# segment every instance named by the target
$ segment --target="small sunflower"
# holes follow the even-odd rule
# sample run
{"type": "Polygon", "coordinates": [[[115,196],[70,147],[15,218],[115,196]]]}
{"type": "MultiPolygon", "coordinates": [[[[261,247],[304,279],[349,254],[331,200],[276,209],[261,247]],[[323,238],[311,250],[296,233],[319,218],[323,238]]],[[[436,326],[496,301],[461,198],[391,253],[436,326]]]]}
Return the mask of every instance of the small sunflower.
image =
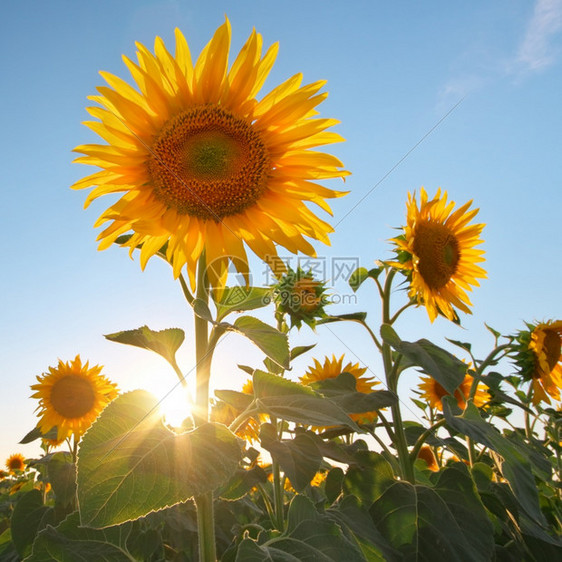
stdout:
{"type": "MultiPolygon", "coordinates": [[[[353,375],[356,381],[356,391],[367,394],[374,391],[374,387],[380,383],[373,381],[373,377],[364,377],[367,367],[359,367],[359,363],[353,364],[350,362],[343,366],[343,354],[338,360],[333,354],[331,359],[326,357],[323,364],[314,358],[314,365],[309,368],[304,375],[300,378],[300,382],[304,385],[310,385],[316,382],[328,379],[336,378],[344,372],[353,375]]],[[[377,418],[377,413],[375,411],[353,414],[349,414],[350,418],[359,423],[369,423],[373,421],[377,418]]]]}
{"type": "Polygon", "coordinates": [[[291,326],[301,327],[303,322],[311,327],[315,326],[317,319],[326,316],[324,306],[328,304],[325,284],[321,281],[316,280],[311,272],[306,272],[299,268],[295,271],[289,270],[274,287],[275,302],[278,311],[289,316],[291,320],[291,326]]]}
{"type": "Polygon", "coordinates": [[[558,401],[560,400],[560,390],[562,386],[562,320],[532,324],[528,324],[528,330],[522,331],[518,333],[514,347],[516,354],[516,362],[524,379],[532,381],[532,401],[535,405],[542,401],[551,404],[549,396],[558,401]]]}
{"type": "Polygon", "coordinates": [[[9,456],[5,465],[12,474],[16,470],[20,471],[24,471],[26,465],[25,461],[25,457],[21,453],[16,453],[9,456]]]}
{"type": "MultiPolygon", "coordinates": [[[[427,401],[431,407],[436,408],[441,411],[443,410],[442,401],[443,396],[450,395],[440,384],[431,377],[421,377],[422,382],[417,387],[422,391],[421,396],[427,401]]],[[[464,410],[466,406],[466,401],[469,395],[473,380],[473,377],[467,374],[455,392],[454,396],[460,409],[464,410]]],[[[491,400],[491,397],[487,390],[488,387],[484,383],[479,383],[473,399],[474,406],[481,407],[491,400]]]]}
{"type": "Polygon", "coordinates": [[[100,95],[89,98],[102,106],[87,109],[98,120],[84,123],[108,143],[81,145],[74,150],[85,155],[75,161],[103,169],[73,184],[74,189],[94,187],[85,204],[105,194],[123,193],[122,197],[101,215],[95,225],[110,224],[99,234],[100,249],[106,249],[123,234],[133,232],[129,239],[118,241],[132,250],[141,247],[140,262],[143,269],[149,258],[163,248],[177,278],[185,265],[193,287],[195,283],[195,266],[205,250],[211,284],[222,287],[230,259],[239,272],[248,276],[245,242],[256,255],[269,262],[277,256],[276,243],[293,252],[313,256],[316,252],[304,236],[327,243],[332,228],[311,211],[306,203],[313,203],[330,214],[326,200],[346,194],[318,185],[315,181],[348,176],[341,162],[332,155],[311,149],[344,140],[337,134],[326,130],[339,122],[317,116],[316,108],[328,95],[320,92],[324,80],[301,86],[302,74],[295,74],[260,100],[256,98],[276,58],[278,46],[273,44],[262,57],[262,37],[254,30],[229,69],[231,29],[227,18],[193,64],[187,41],[180,31],[175,29],[176,47],[172,56],[159,36],[155,39],[154,54],[137,42],[138,64],[123,57],[138,90],[112,74],[101,72],[108,85],[97,89],[100,95]]]}
{"type": "Polygon", "coordinates": [[[61,441],[73,434],[77,440],[88,429],[108,403],[112,401],[118,394],[117,386],[101,374],[102,366],[89,366],[89,361],[82,365],[81,359],[78,354],[73,361],[64,363],[61,359],[56,367],[49,367],[49,372],[37,377],[38,383],[30,387],[36,391],[31,397],[39,399],[38,414],[40,418],[38,426],[45,435],[52,427],[57,427],[57,441],[61,441]]]}
{"type": "Polygon", "coordinates": [[[486,272],[476,264],[483,261],[484,250],[474,249],[484,241],[479,237],[485,224],[469,224],[479,209],[468,210],[472,203],[471,201],[454,211],[455,202],[447,202],[447,191],[442,194],[439,188],[433,200],[428,200],[428,195],[422,186],[420,193],[420,206],[418,207],[415,195],[408,194],[407,213],[407,224],[403,229],[405,234],[392,240],[396,246],[399,261],[391,264],[407,272],[410,282],[409,296],[425,306],[432,323],[440,312],[450,320],[454,321],[458,318],[453,307],[470,314],[471,303],[466,292],[479,285],[477,278],[486,278],[486,272]]]}

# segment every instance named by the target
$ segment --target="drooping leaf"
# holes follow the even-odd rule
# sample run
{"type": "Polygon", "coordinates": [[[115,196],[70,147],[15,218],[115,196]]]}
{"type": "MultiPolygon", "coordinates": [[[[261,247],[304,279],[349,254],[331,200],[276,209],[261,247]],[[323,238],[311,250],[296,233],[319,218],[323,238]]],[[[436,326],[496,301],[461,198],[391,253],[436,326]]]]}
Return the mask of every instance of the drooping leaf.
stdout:
{"type": "Polygon", "coordinates": [[[297,346],[293,348],[290,350],[290,354],[291,360],[293,360],[307,352],[316,347],[316,344],[310,344],[312,345],[301,346],[297,346]]]}
{"type": "Polygon", "coordinates": [[[381,326],[381,335],[384,340],[399,353],[406,357],[410,365],[420,366],[424,372],[436,380],[449,394],[454,395],[456,389],[464,379],[467,371],[467,365],[447,351],[435,345],[431,342],[425,339],[418,340],[417,342],[409,342],[400,340],[395,331],[388,325],[381,326]]]}
{"type": "Polygon", "coordinates": [[[202,299],[196,298],[192,303],[194,314],[208,322],[213,322],[212,314],[207,303],[202,299]]]}
{"type": "Polygon", "coordinates": [[[260,440],[261,446],[269,452],[274,460],[278,462],[281,468],[290,481],[295,490],[302,491],[312,480],[320,467],[322,461],[322,457],[313,439],[309,436],[305,434],[297,434],[294,439],[289,440],[279,441],[276,436],[275,428],[269,424],[263,424],[260,433],[260,440]]]}
{"type": "Polygon", "coordinates": [[[259,483],[263,483],[267,481],[267,475],[264,469],[257,465],[250,469],[238,469],[228,482],[215,491],[216,496],[229,501],[237,500],[243,497],[255,487],[259,483]]]}
{"type": "Polygon", "coordinates": [[[364,322],[368,314],[364,312],[356,312],[354,313],[328,316],[317,321],[317,325],[337,322],[344,321],[349,321],[364,322]]]}
{"type": "Polygon", "coordinates": [[[39,427],[36,427],[26,434],[19,443],[22,444],[26,444],[34,441],[41,438],[52,439],[57,440],[57,427],[55,426],[44,435],[39,427]]]}
{"type": "Polygon", "coordinates": [[[244,335],[260,348],[269,358],[285,369],[290,368],[290,359],[287,335],[256,318],[248,316],[243,316],[236,319],[233,325],[228,328],[244,335]]]}
{"type": "Polygon", "coordinates": [[[82,524],[100,528],[117,524],[143,516],[155,510],[162,509],[214,489],[223,484],[234,474],[241,456],[237,438],[221,424],[204,424],[192,431],[175,435],[163,425],[156,398],[147,392],[138,390],[121,395],[107,407],[81,440],[78,461],[78,499],[82,524]]]}
{"type": "Polygon", "coordinates": [[[131,523],[101,530],[80,526],[80,520],[78,512],[74,512],[56,527],[49,526],[39,533],[34,543],[31,555],[27,558],[25,562],[75,562],[79,561],[90,562],[132,562],[136,560],[127,550],[126,545],[131,529],[131,523]]]}
{"type": "Polygon", "coordinates": [[[105,338],[112,341],[151,350],[159,354],[167,360],[171,365],[176,365],[175,354],[184,341],[185,336],[184,331],[178,328],[172,328],[159,331],[153,331],[147,326],[143,326],[137,329],[123,331],[105,335],[105,338]]]}
{"type": "Polygon", "coordinates": [[[356,389],[356,379],[352,374],[344,372],[332,379],[325,379],[314,383],[310,385],[314,389],[338,405],[347,413],[354,413],[356,414],[375,411],[392,405],[397,402],[397,396],[393,393],[389,391],[374,391],[369,393],[359,392],[356,389]]]}
{"type": "Polygon", "coordinates": [[[362,431],[338,405],[316,393],[312,388],[291,381],[283,377],[256,370],[253,377],[254,396],[256,397],[256,406],[259,411],[285,420],[311,426],[326,427],[343,425],[357,431],[362,431]]]}
{"type": "Polygon", "coordinates": [[[248,287],[236,287],[227,287],[223,290],[220,301],[215,303],[217,310],[217,321],[220,321],[232,312],[238,312],[258,309],[268,305],[271,302],[272,288],[248,287]]]}

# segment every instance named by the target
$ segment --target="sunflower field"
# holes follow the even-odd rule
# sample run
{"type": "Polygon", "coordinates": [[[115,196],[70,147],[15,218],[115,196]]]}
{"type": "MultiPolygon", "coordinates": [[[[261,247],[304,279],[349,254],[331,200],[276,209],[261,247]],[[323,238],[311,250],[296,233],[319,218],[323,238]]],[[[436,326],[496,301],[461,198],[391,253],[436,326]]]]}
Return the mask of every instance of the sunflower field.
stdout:
{"type": "Polygon", "coordinates": [[[85,202],[119,194],[98,219],[100,250],[118,245],[139,256],[142,270],[153,256],[168,262],[194,323],[196,359],[194,396],[188,396],[187,369],[175,358],[186,337],[179,327],[157,331],[144,326],[105,335],[107,339],[161,355],[184,388],[193,413],[175,427],[164,419],[157,399],[144,389],[121,393],[102,369],[78,355],[48,367],[31,387],[31,399],[37,401],[37,417],[20,443],[40,440],[43,456],[28,459],[15,451],[0,472],[0,561],[147,561],[258,562],[333,561],[538,561],[562,559],[562,356],[562,319],[533,321],[507,335],[488,327],[490,345],[486,357],[476,357],[470,342],[449,339],[455,354],[424,338],[406,342],[396,330],[396,320],[423,314],[459,325],[463,314],[471,314],[470,292],[485,278],[482,225],[470,201],[458,206],[445,191],[427,192],[423,187],[408,196],[405,223],[389,241],[390,258],[377,260],[372,268],[358,267],[349,278],[350,291],[363,292],[380,305],[380,317],[372,318],[358,309],[331,315],[329,286],[312,271],[287,266],[278,250],[315,256],[311,241],[327,243],[333,228],[311,210],[312,204],[330,214],[329,200],[347,194],[320,185],[321,180],[343,179],[349,174],[340,160],[321,148],[344,140],[331,129],[338,121],[319,116],[325,82],[306,84],[298,73],[265,94],[259,93],[277,55],[277,44],[264,51],[262,36],[254,31],[229,65],[231,30],[227,19],[196,59],[179,29],[173,55],[159,37],[152,51],[137,43],[137,62],[123,57],[134,85],[105,71],[86,124],[103,142],[78,146],[76,162],[98,168],[71,187],[90,190],[85,202]],[[368,367],[345,356],[314,356],[314,345],[292,345],[295,333],[331,323],[333,331],[349,321],[365,329],[385,371],[376,378],[368,367]],[[263,361],[256,366],[237,359],[247,380],[241,391],[225,389],[210,393],[213,354],[221,339],[232,332],[245,337],[259,348],[263,361]],[[269,286],[252,286],[247,249],[270,267],[276,281],[269,286]],[[409,369],[420,375],[414,398],[403,396],[398,387],[401,375],[409,369]],[[293,360],[308,356],[307,371],[292,370],[293,360]],[[230,285],[232,271],[246,283],[230,285]]]}

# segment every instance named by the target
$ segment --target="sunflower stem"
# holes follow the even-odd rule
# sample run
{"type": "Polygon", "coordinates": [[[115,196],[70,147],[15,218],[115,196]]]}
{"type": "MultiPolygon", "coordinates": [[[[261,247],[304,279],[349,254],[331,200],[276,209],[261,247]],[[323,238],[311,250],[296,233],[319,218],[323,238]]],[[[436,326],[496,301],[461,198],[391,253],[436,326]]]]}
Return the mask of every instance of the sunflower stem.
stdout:
{"type": "MultiPolygon", "coordinates": [[[[398,400],[391,407],[392,417],[394,428],[394,445],[397,451],[402,474],[402,478],[415,485],[415,478],[405,436],[399,402],[398,400]]],[[[393,363],[391,349],[389,344],[383,341],[382,348],[382,354],[386,379],[386,383],[389,390],[398,396],[397,388],[398,384],[399,372],[393,363]]],[[[382,299],[382,322],[389,325],[390,319],[390,297],[392,286],[392,282],[397,270],[390,270],[387,275],[385,281],[382,299]]]]}
{"type": "MultiPolygon", "coordinates": [[[[194,314],[196,359],[196,405],[194,413],[194,419],[197,426],[207,423],[209,414],[209,390],[210,370],[212,351],[209,347],[209,340],[208,321],[194,314]]],[[[197,517],[199,552],[199,562],[216,562],[215,530],[214,525],[213,493],[210,491],[194,498],[197,511],[197,517]]],[[[206,260],[203,252],[198,263],[196,292],[197,298],[207,304],[209,297],[206,272],[206,260]]]]}

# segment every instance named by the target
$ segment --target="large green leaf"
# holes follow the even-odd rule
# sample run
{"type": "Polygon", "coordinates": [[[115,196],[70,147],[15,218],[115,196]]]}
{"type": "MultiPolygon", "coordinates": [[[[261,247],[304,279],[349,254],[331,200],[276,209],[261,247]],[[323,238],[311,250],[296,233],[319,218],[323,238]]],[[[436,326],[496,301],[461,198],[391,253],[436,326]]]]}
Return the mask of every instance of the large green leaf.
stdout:
{"type": "Polygon", "coordinates": [[[295,490],[302,491],[311,481],[320,467],[322,461],[322,457],[314,441],[309,435],[303,434],[296,435],[294,439],[290,440],[279,441],[276,436],[275,428],[269,424],[263,424],[260,433],[260,440],[261,446],[269,452],[274,460],[279,462],[282,470],[289,479],[295,490]]]}
{"type": "Polygon", "coordinates": [[[394,481],[394,473],[391,466],[383,456],[377,453],[370,451],[358,451],[355,455],[355,460],[354,464],[350,465],[343,481],[343,490],[345,494],[351,494],[358,498],[365,508],[369,508],[371,504],[381,496],[385,489],[389,487],[394,481]]]}
{"type": "Polygon", "coordinates": [[[53,508],[44,505],[42,494],[39,490],[33,489],[20,497],[14,508],[11,519],[11,537],[17,551],[20,556],[25,557],[31,550],[31,546],[38,531],[53,521],[54,517],[53,508]]]}
{"type": "Polygon", "coordinates": [[[101,530],[80,526],[80,520],[78,512],[74,512],[56,527],[49,526],[39,533],[34,543],[31,555],[27,558],[26,562],[130,562],[137,560],[127,551],[126,545],[132,526],[128,524],[101,530]]]}
{"type": "Polygon", "coordinates": [[[251,340],[255,344],[272,360],[280,366],[287,370],[290,366],[290,355],[287,335],[256,318],[249,316],[243,316],[236,319],[233,325],[228,326],[228,329],[235,331],[242,334],[251,340]]]}
{"type": "Polygon", "coordinates": [[[540,509],[538,494],[528,457],[523,448],[518,447],[503,437],[497,429],[482,419],[478,410],[472,403],[468,403],[462,415],[456,416],[452,412],[456,406],[456,402],[450,395],[442,398],[443,406],[443,411],[448,424],[455,430],[490,448],[504,458],[501,468],[504,476],[508,481],[520,506],[524,509],[531,519],[535,520],[540,526],[546,527],[546,521],[540,509]]]}
{"type": "Polygon", "coordinates": [[[280,418],[309,426],[326,427],[343,425],[357,431],[362,431],[339,406],[330,400],[319,395],[311,388],[288,380],[280,376],[274,375],[257,370],[254,374],[253,379],[254,395],[256,399],[256,406],[259,411],[280,418]]]}
{"type": "Polygon", "coordinates": [[[176,365],[175,354],[184,341],[185,336],[184,331],[178,328],[172,328],[159,331],[153,331],[147,326],[143,326],[137,329],[123,331],[105,335],[108,340],[151,350],[159,354],[167,360],[171,365],[176,365]]]}
{"type": "Polygon", "coordinates": [[[438,493],[431,488],[402,481],[396,481],[374,502],[369,511],[376,526],[393,548],[401,552],[405,560],[420,562],[433,562],[437,560],[446,560],[450,562],[473,562],[490,560],[490,551],[482,555],[481,548],[475,544],[479,541],[480,537],[468,534],[464,527],[464,522],[456,520],[454,514],[438,493]]]}
{"type": "Polygon", "coordinates": [[[356,496],[346,496],[337,504],[332,506],[326,511],[327,515],[334,519],[340,526],[344,526],[355,536],[366,559],[370,562],[397,562],[402,560],[402,556],[398,551],[391,547],[375,526],[368,512],[360,506],[359,501],[356,496]]]}
{"type": "Polygon", "coordinates": [[[94,527],[105,527],[141,517],[152,511],[162,509],[214,489],[223,484],[234,474],[241,456],[237,438],[221,424],[205,424],[190,432],[175,435],[163,425],[156,398],[146,391],[138,390],[120,396],[107,407],[81,440],[78,461],[78,500],[82,524],[94,527]]]}
{"type": "Polygon", "coordinates": [[[397,396],[393,393],[389,391],[374,391],[369,393],[359,392],[356,389],[356,379],[352,374],[343,372],[335,378],[321,380],[310,385],[313,388],[324,396],[340,406],[347,413],[354,413],[356,414],[375,411],[392,405],[397,402],[397,396]]]}
{"type": "Polygon", "coordinates": [[[454,518],[459,524],[468,540],[472,537],[478,537],[477,541],[472,541],[473,549],[478,552],[480,559],[485,560],[494,547],[494,529],[478,494],[474,483],[465,464],[457,463],[446,469],[440,474],[435,490],[440,497],[445,501],[454,518]]]}
{"type": "Polygon", "coordinates": [[[424,372],[436,380],[451,396],[463,380],[467,371],[467,365],[447,351],[424,339],[413,342],[402,341],[391,327],[385,324],[381,328],[381,335],[384,341],[408,359],[408,366],[420,366],[424,372]]]}
{"type": "Polygon", "coordinates": [[[272,289],[270,288],[249,287],[249,288],[234,286],[236,287],[226,287],[222,292],[220,301],[215,303],[217,310],[217,321],[221,321],[225,317],[232,312],[238,312],[258,309],[268,305],[271,301],[272,289]]]}

